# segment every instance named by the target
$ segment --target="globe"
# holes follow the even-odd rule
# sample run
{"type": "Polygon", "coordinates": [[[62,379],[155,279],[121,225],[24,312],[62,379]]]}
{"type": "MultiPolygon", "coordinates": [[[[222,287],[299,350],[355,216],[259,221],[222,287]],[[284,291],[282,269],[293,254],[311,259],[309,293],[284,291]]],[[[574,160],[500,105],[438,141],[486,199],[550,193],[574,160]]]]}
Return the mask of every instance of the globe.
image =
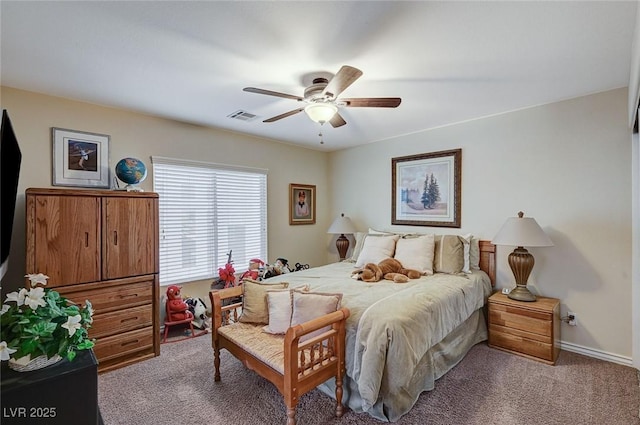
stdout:
{"type": "Polygon", "coordinates": [[[134,187],[133,185],[140,183],[146,178],[147,174],[146,166],[144,164],[141,160],[134,158],[123,158],[116,164],[115,169],[116,177],[128,185],[124,189],[131,190],[141,190],[134,187]]]}

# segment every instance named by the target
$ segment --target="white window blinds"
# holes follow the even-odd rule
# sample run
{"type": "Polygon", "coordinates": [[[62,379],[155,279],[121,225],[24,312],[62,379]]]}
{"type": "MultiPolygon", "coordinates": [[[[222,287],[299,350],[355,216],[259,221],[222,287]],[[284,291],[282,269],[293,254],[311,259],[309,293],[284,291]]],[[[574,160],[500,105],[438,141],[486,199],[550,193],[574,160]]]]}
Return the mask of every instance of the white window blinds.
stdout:
{"type": "Polygon", "coordinates": [[[267,259],[267,225],[266,170],[244,168],[158,157],[152,157],[154,191],[159,194],[160,258],[160,285],[166,285],[217,277],[219,267],[223,267],[231,250],[235,271],[245,271],[251,258],[267,259]]]}

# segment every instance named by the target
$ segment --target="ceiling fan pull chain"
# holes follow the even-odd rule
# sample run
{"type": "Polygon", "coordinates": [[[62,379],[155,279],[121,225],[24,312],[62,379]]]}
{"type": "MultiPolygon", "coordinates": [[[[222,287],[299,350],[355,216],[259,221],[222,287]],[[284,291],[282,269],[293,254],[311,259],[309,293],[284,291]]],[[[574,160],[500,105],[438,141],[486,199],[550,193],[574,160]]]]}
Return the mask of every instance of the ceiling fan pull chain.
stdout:
{"type": "Polygon", "coordinates": [[[318,135],[320,138],[320,144],[324,144],[322,130],[322,125],[325,123],[320,123],[320,130],[318,134],[318,135]]]}

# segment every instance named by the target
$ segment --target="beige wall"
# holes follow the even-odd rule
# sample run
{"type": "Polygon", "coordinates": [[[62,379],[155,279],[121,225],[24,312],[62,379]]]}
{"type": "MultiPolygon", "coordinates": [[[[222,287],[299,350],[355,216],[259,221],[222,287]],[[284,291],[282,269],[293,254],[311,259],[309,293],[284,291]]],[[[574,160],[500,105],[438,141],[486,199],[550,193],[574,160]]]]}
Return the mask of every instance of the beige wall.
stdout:
{"type": "MultiPolygon", "coordinates": [[[[19,192],[23,194],[27,187],[51,187],[51,126],[108,134],[111,138],[111,164],[125,156],[139,157],[149,164],[151,155],[220,162],[268,169],[269,261],[279,256],[316,265],[336,260],[335,238],[325,233],[334,217],[343,212],[351,217],[361,231],[369,227],[390,229],[391,157],[456,148],[463,148],[462,228],[450,232],[471,233],[490,240],[506,219],[521,210],[536,219],[555,242],[555,247],[531,249],[537,261],[529,282],[537,293],[561,299],[563,315],[569,309],[577,314],[579,327],[562,326],[562,340],[567,344],[627,358],[631,357],[631,137],[627,125],[627,92],[622,89],[418,133],[352,149],[327,154],[253,137],[2,87],[1,107],[8,109],[24,154],[19,192]],[[288,226],[288,183],[317,184],[318,222],[311,226],[288,226]]],[[[11,266],[3,291],[19,279],[24,270],[24,195],[19,198],[11,266]]],[[[505,259],[511,249],[499,248],[498,287],[512,286],[514,280],[505,259]]],[[[188,295],[202,296],[208,286],[203,284],[183,289],[188,295]]],[[[448,230],[425,227],[397,226],[399,230],[444,232],[448,230]]],[[[142,186],[151,191],[151,175],[142,186]]]]}
{"type": "MultiPolygon", "coordinates": [[[[561,338],[567,344],[613,354],[627,360],[631,357],[632,314],[631,293],[631,137],[627,124],[627,90],[621,89],[422,132],[331,154],[330,170],[334,215],[342,211],[352,218],[361,231],[368,227],[427,232],[446,232],[442,228],[391,226],[391,158],[462,147],[462,228],[450,233],[472,233],[491,240],[506,219],[521,210],[536,219],[556,245],[550,248],[532,248],[536,264],[529,281],[534,291],[540,294],[561,299],[563,315],[569,310],[577,314],[578,327],[563,325],[561,338]]],[[[514,279],[506,260],[510,247],[499,247],[497,287],[513,286],[514,279]]]]}
{"type": "Polygon", "coordinates": [[[110,162],[112,166],[121,158],[128,156],[137,157],[145,162],[150,172],[142,187],[148,191],[152,190],[151,155],[238,165],[268,169],[268,214],[269,262],[279,257],[316,266],[326,263],[326,244],[319,245],[310,241],[325,241],[332,217],[328,213],[328,154],[231,132],[197,126],[106,107],[2,87],[0,100],[2,108],[8,110],[23,154],[18,203],[14,227],[14,243],[12,247],[10,269],[3,285],[5,290],[22,284],[25,252],[24,241],[25,220],[24,191],[30,187],[50,187],[52,180],[52,151],[51,128],[58,127],[110,135],[110,162]],[[315,225],[289,226],[288,215],[288,183],[313,184],[317,186],[317,221],[315,225]]]}

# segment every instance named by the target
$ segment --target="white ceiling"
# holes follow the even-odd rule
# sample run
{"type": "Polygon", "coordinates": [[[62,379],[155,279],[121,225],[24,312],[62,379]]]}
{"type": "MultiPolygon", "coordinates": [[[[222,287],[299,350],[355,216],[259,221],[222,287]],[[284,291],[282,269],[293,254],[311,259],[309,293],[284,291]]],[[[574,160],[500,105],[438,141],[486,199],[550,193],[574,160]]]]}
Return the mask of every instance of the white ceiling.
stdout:
{"type": "Polygon", "coordinates": [[[321,150],[342,149],[449,124],[607,90],[628,86],[632,39],[637,5],[636,1],[510,2],[182,2],[164,1],[20,2],[1,0],[1,85],[136,111],[183,121],[246,133],[321,150]],[[402,97],[399,108],[350,108],[339,111],[348,124],[335,129],[328,125],[323,128],[325,145],[319,145],[319,126],[302,113],[269,124],[262,120],[299,107],[297,101],[243,92],[247,85],[301,96],[315,74],[335,73],[344,63],[361,69],[365,74],[342,93],[344,97],[402,97]],[[226,118],[239,109],[260,116],[249,122],[226,118]]]}

